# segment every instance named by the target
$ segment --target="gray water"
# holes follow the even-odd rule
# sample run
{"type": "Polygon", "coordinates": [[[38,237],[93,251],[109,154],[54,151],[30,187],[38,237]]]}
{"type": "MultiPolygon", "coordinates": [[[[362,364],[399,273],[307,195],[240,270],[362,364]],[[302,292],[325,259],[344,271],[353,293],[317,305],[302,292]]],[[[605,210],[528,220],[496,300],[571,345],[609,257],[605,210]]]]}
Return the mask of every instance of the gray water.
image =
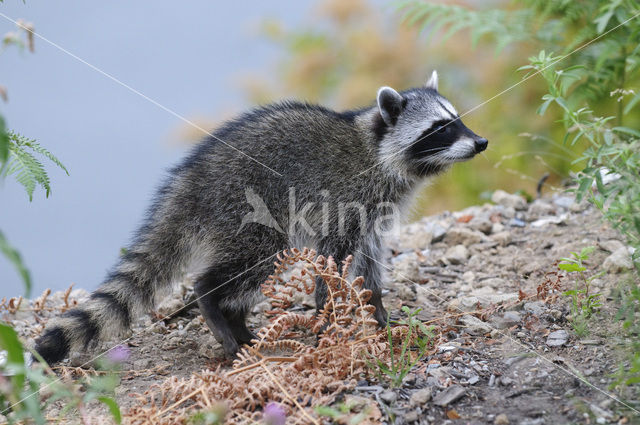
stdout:
{"type": "MultiPolygon", "coordinates": [[[[72,284],[90,290],[98,285],[141,220],[145,209],[166,169],[184,155],[184,148],[171,147],[167,140],[170,133],[182,124],[180,120],[43,41],[36,38],[36,54],[10,49],[0,54],[0,83],[9,89],[9,103],[0,103],[1,111],[11,128],[38,141],[58,156],[71,172],[70,176],[49,165],[53,191],[48,200],[39,189],[30,204],[22,187],[10,178],[0,185],[0,228],[22,255],[34,281],[33,296],[48,288],[61,290],[72,284]]],[[[276,17],[286,24],[297,25],[309,18],[310,3],[283,0],[230,2],[199,0],[180,2],[163,0],[90,2],[77,0],[63,2],[6,0],[0,7],[3,14],[33,22],[38,33],[69,51],[187,118],[197,116],[224,117],[247,106],[236,81],[238,75],[266,73],[279,51],[258,35],[259,24],[264,17],[276,17]]],[[[23,294],[23,286],[13,267],[0,255],[0,298],[23,294]]],[[[13,30],[14,25],[0,16],[0,34],[13,30]]]]}

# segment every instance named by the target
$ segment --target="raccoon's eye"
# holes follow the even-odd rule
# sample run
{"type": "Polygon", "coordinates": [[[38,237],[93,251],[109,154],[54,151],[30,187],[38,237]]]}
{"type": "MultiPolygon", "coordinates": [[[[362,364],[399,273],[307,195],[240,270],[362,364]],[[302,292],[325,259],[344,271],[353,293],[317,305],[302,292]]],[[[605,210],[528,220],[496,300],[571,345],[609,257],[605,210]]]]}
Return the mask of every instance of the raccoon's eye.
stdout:
{"type": "Polygon", "coordinates": [[[442,125],[438,127],[437,126],[436,133],[442,134],[448,131],[449,128],[450,127],[445,124],[446,125],[442,125]]]}

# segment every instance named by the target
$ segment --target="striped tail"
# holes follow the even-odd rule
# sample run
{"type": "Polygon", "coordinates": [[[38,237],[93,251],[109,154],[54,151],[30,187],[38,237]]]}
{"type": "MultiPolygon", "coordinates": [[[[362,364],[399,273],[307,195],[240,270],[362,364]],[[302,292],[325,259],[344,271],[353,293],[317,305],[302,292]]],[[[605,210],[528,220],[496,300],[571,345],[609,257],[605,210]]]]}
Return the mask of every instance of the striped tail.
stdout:
{"type": "Polygon", "coordinates": [[[186,256],[184,250],[185,246],[174,229],[151,226],[145,226],[136,242],[96,291],[92,293],[88,301],[54,319],[44,332],[36,341],[35,350],[50,364],[57,363],[67,357],[70,351],[84,350],[96,344],[99,340],[124,334],[130,329],[131,322],[140,314],[153,308],[156,295],[167,290],[180,272],[186,256]],[[156,229],[144,234],[151,227],[156,229]]]}

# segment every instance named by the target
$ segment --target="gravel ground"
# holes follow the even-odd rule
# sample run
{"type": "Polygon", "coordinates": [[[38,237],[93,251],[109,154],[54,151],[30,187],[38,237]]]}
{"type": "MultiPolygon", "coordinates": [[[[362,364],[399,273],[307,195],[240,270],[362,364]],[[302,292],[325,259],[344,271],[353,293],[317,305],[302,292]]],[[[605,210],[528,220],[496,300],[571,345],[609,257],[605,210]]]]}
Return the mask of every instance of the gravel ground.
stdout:
{"type": "MultiPolygon", "coordinates": [[[[518,196],[496,191],[490,204],[425,218],[405,226],[389,242],[388,260],[389,268],[384,304],[396,320],[402,306],[422,309],[418,317],[436,324],[445,337],[436,353],[421,360],[406,377],[401,388],[391,389],[383,382],[362,380],[352,394],[376,401],[385,423],[412,424],[503,424],[640,423],[639,419],[615,399],[630,395],[608,390],[620,361],[623,338],[616,318],[616,291],[621,281],[629,279],[630,253],[618,234],[602,221],[601,215],[587,203],[577,204],[568,195],[553,195],[528,203],[518,196]],[[591,293],[602,293],[603,307],[589,323],[589,334],[578,339],[570,322],[570,300],[559,292],[573,288],[576,280],[571,276],[557,276],[557,260],[587,246],[597,247],[586,264],[588,275],[606,271],[592,282],[591,293]]],[[[162,315],[174,312],[194,298],[188,279],[155,313],[140,319],[127,343],[132,351],[116,393],[123,410],[132,403],[131,394],[144,391],[168,375],[186,377],[202,369],[225,363],[221,347],[215,341],[196,309],[186,308],[170,319],[158,320],[162,315]]],[[[24,309],[15,313],[4,311],[4,319],[10,321],[29,343],[42,329],[42,323],[64,306],[64,293],[51,294],[37,313],[24,309]]],[[[270,305],[263,303],[257,305],[248,320],[254,329],[268,322],[263,313],[270,305]]],[[[76,367],[90,358],[76,353],[66,364],[76,367]]],[[[88,295],[84,290],[72,290],[69,300],[81,300],[88,295]]],[[[300,308],[315,308],[310,300],[300,298],[300,308]]]]}

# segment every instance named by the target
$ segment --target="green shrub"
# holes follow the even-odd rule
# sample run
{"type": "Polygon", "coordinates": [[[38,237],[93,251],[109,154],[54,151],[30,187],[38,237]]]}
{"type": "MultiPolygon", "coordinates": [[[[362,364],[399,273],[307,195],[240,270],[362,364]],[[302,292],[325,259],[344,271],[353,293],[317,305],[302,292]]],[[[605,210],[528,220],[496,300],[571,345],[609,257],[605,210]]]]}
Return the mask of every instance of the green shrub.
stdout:
{"type": "MultiPolygon", "coordinates": [[[[636,272],[640,272],[640,157],[640,89],[640,2],[636,0],[585,0],[580,2],[561,0],[521,0],[501,9],[473,10],[461,6],[413,0],[398,3],[408,21],[428,31],[445,30],[445,38],[459,31],[468,29],[474,44],[483,39],[495,43],[497,53],[513,44],[538,51],[520,70],[528,72],[523,79],[541,76],[547,89],[537,113],[541,115],[550,113],[559,116],[564,131],[563,146],[582,146],[582,155],[574,162],[582,168],[574,177],[577,200],[587,199],[600,209],[612,226],[620,231],[634,251],[633,258],[636,272]]],[[[638,384],[640,373],[640,352],[638,338],[640,327],[640,299],[637,274],[623,294],[620,313],[625,317],[624,326],[629,333],[629,366],[621,369],[619,384],[638,384]]]]}

